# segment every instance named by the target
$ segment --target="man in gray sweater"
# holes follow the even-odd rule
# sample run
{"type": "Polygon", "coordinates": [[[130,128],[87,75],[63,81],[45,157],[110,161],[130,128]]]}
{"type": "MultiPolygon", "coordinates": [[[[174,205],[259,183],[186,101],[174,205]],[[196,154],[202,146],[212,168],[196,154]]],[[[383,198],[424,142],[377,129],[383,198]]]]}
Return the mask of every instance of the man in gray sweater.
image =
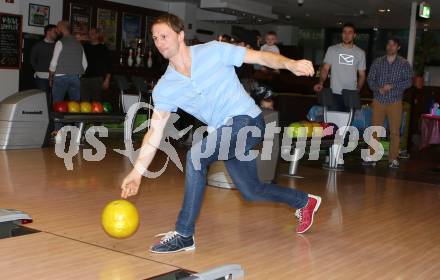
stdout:
{"type": "Polygon", "coordinates": [[[82,45],[71,35],[70,28],[70,24],[66,21],[60,21],[57,26],[59,31],[63,37],[55,45],[53,56],[49,66],[50,74],[49,80],[52,87],[52,93],[53,103],[63,101],[66,93],[68,92],[69,100],[80,101],[80,76],[84,73],[87,66],[87,62],[82,45]]]}
{"type": "Polygon", "coordinates": [[[35,72],[34,74],[35,84],[37,88],[45,92],[46,92],[49,101],[49,67],[51,59],[53,55],[54,50],[55,42],[58,36],[57,29],[56,25],[50,24],[44,27],[44,39],[36,43],[32,48],[31,53],[30,60],[32,67],[35,72]]]}

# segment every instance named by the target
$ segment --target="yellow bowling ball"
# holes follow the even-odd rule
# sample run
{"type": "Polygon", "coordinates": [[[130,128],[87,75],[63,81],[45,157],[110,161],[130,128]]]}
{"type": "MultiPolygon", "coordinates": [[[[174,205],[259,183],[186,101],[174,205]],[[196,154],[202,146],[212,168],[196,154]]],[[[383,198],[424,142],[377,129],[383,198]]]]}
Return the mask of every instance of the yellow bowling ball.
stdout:
{"type": "Polygon", "coordinates": [[[115,200],[106,205],[102,213],[102,226],[106,233],[112,237],[119,238],[125,238],[130,236],[137,230],[139,223],[139,217],[138,212],[136,208],[133,204],[126,200],[115,200]]]}
{"type": "Polygon", "coordinates": [[[290,124],[288,128],[288,135],[292,138],[302,138],[307,136],[307,129],[303,124],[298,122],[293,122],[295,123],[290,124]]]}
{"type": "Polygon", "coordinates": [[[68,104],[68,112],[71,113],[79,113],[80,111],[80,106],[78,102],[74,101],[69,101],[68,104]]]}
{"type": "Polygon", "coordinates": [[[84,101],[80,103],[80,111],[84,113],[90,113],[92,110],[92,106],[90,102],[86,102],[84,101]]]}

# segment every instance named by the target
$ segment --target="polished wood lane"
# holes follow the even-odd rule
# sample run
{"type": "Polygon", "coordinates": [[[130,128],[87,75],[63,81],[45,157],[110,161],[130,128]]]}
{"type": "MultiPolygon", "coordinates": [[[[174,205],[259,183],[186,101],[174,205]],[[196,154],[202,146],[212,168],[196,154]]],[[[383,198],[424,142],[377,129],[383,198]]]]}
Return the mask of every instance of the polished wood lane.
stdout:
{"type": "Polygon", "coordinates": [[[43,279],[47,280],[76,279],[91,279],[111,280],[118,279],[137,280],[146,278],[176,270],[176,268],[171,266],[150,261],[137,257],[72,240],[42,232],[38,233],[6,239],[0,239],[0,263],[1,279],[15,280],[22,279],[43,279]]]}

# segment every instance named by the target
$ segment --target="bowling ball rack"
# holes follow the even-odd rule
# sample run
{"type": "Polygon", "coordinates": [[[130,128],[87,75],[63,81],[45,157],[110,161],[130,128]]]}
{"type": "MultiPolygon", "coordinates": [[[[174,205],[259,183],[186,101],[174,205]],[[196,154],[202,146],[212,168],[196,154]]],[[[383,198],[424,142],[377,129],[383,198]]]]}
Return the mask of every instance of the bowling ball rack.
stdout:
{"type": "MultiPolygon", "coordinates": [[[[80,144],[82,135],[83,135],[86,124],[109,123],[120,123],[125,121],[126,115],[121,113],[66,113],[52,112],[52,117],[54,122],[66,124],[78,124],[79,132],[75,141],[76,143],[80,144]]],[[[130,128],[124,128],[124,139],[127,140],[131,139],[131,133],[133,130],[133,121],[130,128]]]]}

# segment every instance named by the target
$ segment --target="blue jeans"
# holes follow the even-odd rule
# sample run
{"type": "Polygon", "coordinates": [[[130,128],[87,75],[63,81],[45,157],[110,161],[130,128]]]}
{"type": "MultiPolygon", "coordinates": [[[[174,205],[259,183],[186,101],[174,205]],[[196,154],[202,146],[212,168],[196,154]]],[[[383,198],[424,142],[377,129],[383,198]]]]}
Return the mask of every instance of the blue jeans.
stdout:
{"type": "Polygon", "coordinates": [[[54,76],[52,91],[53,103],[65,100],[64,99],[67,92],[70,100],[75,101],[80,101],[80,79],[79,75],[72,75],[68,74],[70,75],[54,76]]]}
{"type": "MultiPolygon", "coordinates": [[[[243,115],[232,118],[232,125],[226,125],[217,129],[215,133],[211,133],[193,146],[187,154],[186,165],[185,192],[183,204],[176,223],[176,231],[185,236],[190,236],[194,234],[195,226],[195,221],[199,214],[206,186],[207,169],[210,164],[219,159],[220,142],[223,128],[228,127],[232,129],[230,145],[225,162],[225,166],[238,190],[244,199],[251,201],[269,201],[287,204],[289,206],[295,208],[302,208],[307,204],[308,196],[306,193],[286,187],[282,187],[271,183],[264,183],[260,182],[257,174],[256,158],[250,161],[241,161],[236,158],[235,151],[238,133],[241,128],[248,126],[257,127],[261,132],[261,137],[250,137],[246,136],[246,140],[244,148],[245,154],[256,145],[262,141],[265,129],[265,123],[261,114],[255,118],[243,115]],[[215,146],[213,154],[208,157],[200,158],[200,168],[196,168],[193,156],[205,151],[210,142],[215,146]]],[[[208,149],[213,148],[208,146],[208,149]]]]}
{"type": "Polygon", "coordinates": [[[39,89],[45,92],[49,92],[49,81],[48,79],[44,79],[36,77],[35,79],[35,83],[38,89],[39,89]]]}
{"type": "Polygon", "coordinates": [[[44,79],[36,77],[35,78],[35,84],[37,87],[39,89],[45,92],[46,94],[46,98],[48,106],[51,106],[50,97],[50,92],[49,81],[48,79],[44,79]]]}

